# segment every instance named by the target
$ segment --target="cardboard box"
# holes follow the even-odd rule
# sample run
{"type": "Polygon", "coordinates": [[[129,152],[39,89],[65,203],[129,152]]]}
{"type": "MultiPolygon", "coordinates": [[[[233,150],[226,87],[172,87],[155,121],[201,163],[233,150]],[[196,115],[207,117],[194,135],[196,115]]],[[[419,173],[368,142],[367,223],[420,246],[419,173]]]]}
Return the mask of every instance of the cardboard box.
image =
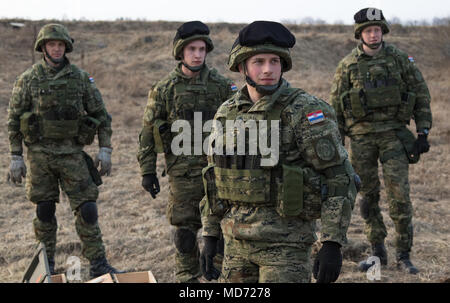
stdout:
{"type": "Polygon", "coordinates": [[[141,272],[131,272],[127,273],[113,274],[113,277],[116,283],[157,283],[157,282],[151,271],[143,271],[141,272]]]}
{"type": "Polygon", "coordinates": [[[88,281],[85,283],[114,283],[114,281],[111,275],[110,274],[107,274],[103,275],[88,281]]]}

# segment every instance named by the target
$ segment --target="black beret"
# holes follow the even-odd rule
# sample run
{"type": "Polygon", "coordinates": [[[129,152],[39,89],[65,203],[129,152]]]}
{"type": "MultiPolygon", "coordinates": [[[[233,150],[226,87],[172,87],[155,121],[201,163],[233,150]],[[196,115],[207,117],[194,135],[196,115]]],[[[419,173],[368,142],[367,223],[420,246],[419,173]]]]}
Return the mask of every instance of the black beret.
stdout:
{"type": "Polygon", "coordinates": [[[194,35],[209,35],[210,32],[208,26],[203,23],[200,21],[191,21],[183,24],[178,28],[175,36],[174,41],[178,40],[179,39],[184,39],[190,37],[194,35]]]}
{"type": "Polygon", "coordinates": [[[266,43],[270,43],[283,48],[292,48],[295,44],[296,40],[294,35],[285,27],[281,24],[276,22],[266,21],[255,21],[242,29],[239,33],[239,35],[233,47],[238,43],[242,46],[251,46],[258,45],[266,43]]]}
{"type": "Polygon", "coordinates": [[[382,11],[375,8],[365,8],[359,11],[354,15],[354,19],[355,23],[360,24],[365,22],[374,21],[378,21],[385,20],[382,11]],[[369,21],[368,14],[368,10],[370,9],[369,15],[370,14],[371,14],[371,18],[369,21]]]}

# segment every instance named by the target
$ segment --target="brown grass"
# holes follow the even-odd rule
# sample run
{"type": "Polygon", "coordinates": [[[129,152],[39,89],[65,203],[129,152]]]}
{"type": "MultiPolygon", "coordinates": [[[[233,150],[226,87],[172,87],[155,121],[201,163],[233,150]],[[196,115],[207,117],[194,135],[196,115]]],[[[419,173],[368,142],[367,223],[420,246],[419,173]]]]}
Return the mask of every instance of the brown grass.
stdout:
{"type": "MultiPolygon", "coordinates": [[[[92,75],[101,91],[108,110],[113,117],[113,169],[111,177],[104,178],[98,203],[101,227],[109,261],[118,268],[131,271],[151,270],[159,282],[174,282],[174,248],[172,244],[173,230],[165,218],[165,209],[168,193],[167,178],[160,178],[161,192],[154,201],[140,186],[141,179],[136,159],[137,141],[148,89],[174,67],[175,63],[171,55],[171,46],[175,30],[181,23],[161,22],[70,22],[66,24],[75,40],[75,50],[69,57],[72,62],[82,67],[92,75]]],[[[434,123],[430,137],[431,149],[418,164],[410,166],[411,196],[415,210],[413,260],[422,273],[415,276],[406,275],[396,270],[394,260],[394,228],[387,211],[386,194],[382,193],[381,206],[389,234],[386,242],[389,254],[389,266],[382,270],[382,282],[442,282],[450,279],[449,227],[450,177],[449,163],[450,157],[450,106],[447,99],[450,94],[450,58],[449,27],[407,27],[395,26],[386,40],[395,44],[414,56],[428,83],[431,92],[434,123]]],[[[30,66],[34,24],[39,29],[45,22],[26,22],[26,27],[19,30],[10,29],[7,20],[0,20],[0,119],[5,123],[0,132],[0,152],[3,156],[0,160],[0,282],[19,282],[33,254],[35,243],[32,226],[35,210],[33,205],[26,200],[24,187],[8,184],[4,177],[9,167],[6,121],[6,111],[15,77],[30,66]]],[[[294,69],[284,75],[292,84],[328,101],[331,82],[337,62],[355,46],[351,26],[307,26],[291,25],[290,29],[296,34],[297,44],[292,52],[294,69]]],[[[57,270],[66,271],[66,259],[72,255],[80,257],[82,261],[82,279],[88,279],[88,262],[81,257],[81,247],[74,226],[74,219],[66,197],[62,196],[61,202],[57,208],[58,225],[57,270]]],[[[363,233],[363,223],[356,205],[348,235],[349,244],[344,247],[344,263],[339,282],[368,282],[365,275],[354,270],[358,262],[369,254],[369,246],[363,233]]],[[[227,54],[242,24],[217,23],[210,26],[215,49],[208,57],[208,63],[242,86],[243,82],[240,76],[226,70],[227,54]]],[[[86,148],[93,156],[97,151],[95,144],[86,148]]],[[[158,160],[158,171],[162,172],[163,162],[158,160]]]]}

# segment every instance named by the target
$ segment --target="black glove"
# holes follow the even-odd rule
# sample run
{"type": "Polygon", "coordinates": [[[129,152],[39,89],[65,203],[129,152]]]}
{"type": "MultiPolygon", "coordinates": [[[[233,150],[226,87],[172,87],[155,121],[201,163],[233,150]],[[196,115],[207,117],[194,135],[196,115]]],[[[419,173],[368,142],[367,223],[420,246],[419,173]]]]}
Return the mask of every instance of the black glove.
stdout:
{"type": "Polygon", "coordinates": [[[158,179],[156,175],[157,174],[147,174],[143,176],[142,182],[142,186],[145,190],[149,192],[153,199],[154,199],[159,192],[160,192],[160,188],[158,179]]]}
{"type": "Polygon", "coordinates": [[[342,264],[342,255],[340,249],[340,244],[330,241],[325,241],[322,247],[318,253],[314,261],[313,272],[314,277],[317,281],[317,283],[328,283],[335,282],[339,276],[341,270],[342,264]]]}
{"type": "Polygon", "coordinates": [[[414,148],[417,152],[419,154],[425,153],[429,151],[430,146],[427,140],[427,135],[423,134],[419,134],[414,144],[414,148]]]}
{"type": "Polygon", "coordinates": [[[217,279],[220,275],[220,271],[215,268],[213,264],[213,259],[217,252],[217,246],[218,238],[211,236],[204,236],[204,246],[201,253],[200,258],[200,268],[203,276],[209,281],[212,279],[217,279]]]}

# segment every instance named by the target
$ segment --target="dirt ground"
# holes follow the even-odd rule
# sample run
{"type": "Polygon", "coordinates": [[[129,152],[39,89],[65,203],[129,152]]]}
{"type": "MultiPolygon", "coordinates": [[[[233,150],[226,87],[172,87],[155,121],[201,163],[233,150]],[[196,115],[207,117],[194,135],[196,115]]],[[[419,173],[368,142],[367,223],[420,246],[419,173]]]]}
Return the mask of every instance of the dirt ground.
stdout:
{"type": "MultiPolygon", "coordinates": [[[[174,262],[173,229],[164,217],[168,191],[167,178],[160,177],[161,192],[154,201],[143,189],[136,156],[143,112],[151,85],[168,73],[177,64],[171,55],[172,40],[179,22],[118,22],[65,22],[75,40],[74,52],[68,55],[69,60],[92,74],[113,119],[113,160],[112,176],[104,178],[98,201],[100,224],[110,263],[120,269],[130,271],[151,270],[159,282],[174,282],[174,262]]],[[[396,45],[414,57],[428,84],[432,98],[433,128],[429,137],[431,148],[418,164],[410,166],[411,197],[414,208],[414,243],[412,259],[421,272],[414,276],[395,270],[394,227],[389,216],[385,192],[381,196],[381,208],[389,234],[386,240],[390,264],[381,270],[381,282],[450,282],[450,224],[450,143],[450,105],[448,98],[450,94],[450,27],[410,27],[394,26],[385,40],[396,45]]],[[[0,194],[0,282],[20,282],[34,252],[35,242],[32,225],[36,208],[26,199],[24,186],[16,186],[5,182],[10,160],[7,133],[7,108],[15,78],[41,57],[32,51],[34,35],[46,21],[24,21],[26,25],[23,29],[13,29],[7,20],[0,20],[0,120],[4,124],[0,129],[0,194]]],[[[284,75],[291,84],[328,101],[332,78],[338,62],[356,45],[351,26],[288,26],[296,35],[297,43],[292,52],[293,69],[284,75]]],[[[74,225],[74,219],[67,198],[61,193],[61,203],[57,205],[58,231],[56,271],[64,272],[69,266],[66,262],[70,256],[80,257],[82,268],[82,280],[88,280],[88,261],[81,257],[81,246],[74,225]]],[[[363,233],[364,226],[356,204],[348,234],[349,243],[343,247],[344,258],[342,272],[338,282],[370,282],[364,274],[356,270],[357,263],[369,255],[369,245],[363,233]]],[[[235,81],[238,86],[243,85],[243,78],[226,70],[228,52],[242,24],[209,24],[216,49],[207,57],[207,63],[235,81]]],[[[99,149],[95,143],[85,149],[93,156],[99,149]]],[[[160,157],[157,172],[162,173],[163,163],[160,157]]]]}

